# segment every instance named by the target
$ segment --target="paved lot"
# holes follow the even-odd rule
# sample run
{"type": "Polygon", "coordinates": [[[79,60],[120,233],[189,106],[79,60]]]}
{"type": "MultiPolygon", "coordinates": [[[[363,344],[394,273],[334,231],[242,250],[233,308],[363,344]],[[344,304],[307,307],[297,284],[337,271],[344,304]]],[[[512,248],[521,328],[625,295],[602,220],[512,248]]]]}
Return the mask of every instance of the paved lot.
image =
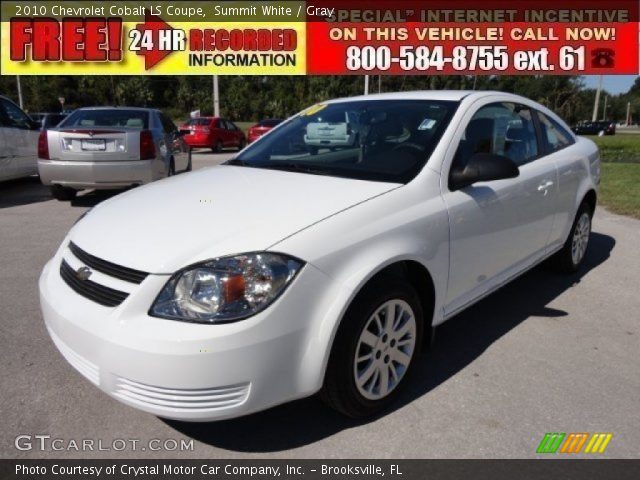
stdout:
{"type": "MultiPolygon", "coordinates": [[[[5,457],[190,457],[401,458],[531,457],[545,432],[614,432],[606,457],[638,457],[640,441],[640,222],[598,210],[586,268],[580,275],[565,278],[538,268],[439,328],[434,352],[423,356],[411,387],[395,410],[369,423],[359,424],[344,419],[328,410],[314,397],[241,419],[209,424],[187,424],[165,421],[117,403],[88,383],[62,359],[47,336],[39,310],[36,284],[39,273],[77,217],[106,196],[86,193],[71,204],[54,201],[36,179],[0,183],[0,388],[2,392],[0,456],[5,457]],[[94,439],[110,447],[115,439],[138,439],[143,447],[149,439],[195,439],[192,452],[111,451],[91,452],[17,451],[13,440],[20,434],[45,434],[66,440],[94,439]]],[[[229,155],[197,154],[193,165],[197,168],[216,163],[229,155]]]]}

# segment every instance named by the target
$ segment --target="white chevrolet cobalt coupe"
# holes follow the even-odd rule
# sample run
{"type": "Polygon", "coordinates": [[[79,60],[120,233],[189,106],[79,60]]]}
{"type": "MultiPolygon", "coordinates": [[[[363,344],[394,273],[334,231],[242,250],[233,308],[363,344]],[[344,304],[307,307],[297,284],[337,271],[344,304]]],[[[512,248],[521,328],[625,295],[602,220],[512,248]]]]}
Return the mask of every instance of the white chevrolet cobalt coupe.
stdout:
{"type": "Polygon", "coordinates": [[[284,122],[227,163],[136,188],[99,204],[75,224],[43,271],[39,282],[42,311],[49,333],[63,356],[88,380],[118,400],[161,417],[193,421],[205,421],[240,416],[318,392],[331,406],[352,417],[368,417],[386,407],[404,386],[431,329],[547,258],[569,273],[578,270],[587,250],[600,174],[598,150],[592,141],[573,135],[565,123],[548,109],[523,97],[497,92],[428,91],[376,95],[335,100],[315,105],[284,122]],[[351,142],[322,141],[323,129],[316,129],[313,145],[308,144],[308,125],[324,125],[329,138],[335,130],[349,132],[351,142]]]}

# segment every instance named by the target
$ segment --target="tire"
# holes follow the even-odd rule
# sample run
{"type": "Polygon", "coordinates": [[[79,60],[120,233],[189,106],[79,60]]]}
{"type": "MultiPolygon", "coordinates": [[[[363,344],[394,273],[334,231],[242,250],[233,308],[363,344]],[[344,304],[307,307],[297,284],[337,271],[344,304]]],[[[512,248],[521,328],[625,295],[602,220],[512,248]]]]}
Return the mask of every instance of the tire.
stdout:
{"type": "Polygon", "coordinates": [[[562,249],[551,258],[554,269],[562,273],[574,273],[578,271],[585,258],[591,230],[592,210],[586,202],[583,202],[578,210],[568,237],[562,249]]]}
{"type": "Polygon", "coordinates": [[[245,148],[246,144],[246,141],[243,139],[240,140],[238,147],[238,151],[240,151],[245,148]]]}
{"type": "Polygon", "coordinates": [[[415,290],[401,278],[384,276],[365,287],[356,297],[347,311],[334,340],[320,396],[331,407],[352,418],[364,418],[372,416],[386,408],[396,397],[406,383],[415,363],[415,358],[421,350],[424,326],[423,311],[415,290]],[[401,319],[396,326],[389,329],[384,312],[390,304],[397,315],[404,316],[404,324],[401,319]],[[387,392],[383,387],[386,377],[387,392]],[[356,357],[363,359],[356,362],[356,357]]]}
{"type": "Polygon", "coordinates": [[[75,198],[77,194],[77,190],[67,187],[63,187],[59,185],[52,185],[51,188],[51,193],[54,198],[59,201],[71,201],[75,198]]]}
{"type": "Polygon", "coordinates": [[[215,153],[221,153],[222,151],[222,143],[218,140],[212,148],[212,152],[215,153]]]}

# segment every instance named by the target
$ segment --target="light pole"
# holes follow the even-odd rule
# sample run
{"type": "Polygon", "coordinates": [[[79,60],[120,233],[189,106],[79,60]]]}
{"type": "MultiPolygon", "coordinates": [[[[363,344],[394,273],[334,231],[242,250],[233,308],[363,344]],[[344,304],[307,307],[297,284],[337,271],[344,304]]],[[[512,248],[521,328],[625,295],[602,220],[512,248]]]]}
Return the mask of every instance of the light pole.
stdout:
{"type": "Polygon", "coordinates": [[[219,75],[213,75],[213,106],[214,114],[215,118],[220,116],[219,97],[218,76],[219,75]]]}
{"type": "Polygon", "coordinates": [[[369,75],[365,75],[364,78],[364,95],[368,95],[369,93],[369,75]]]}
{"type": "Polygon", "coordinates": [[[23,103],[23,98],[22,93],[20,76],[18,74],[16,77],[17,84],[17,88],[19,101],[19,105],[22,110],[24,108],[23,103]]]}
{"type": "Polygon", "coordinates": [[[601,92],[603,84],[603,75],[600,75],[599,80],[598,88],[597,89],[594,103],[594,107],[592,117],[592,122],[596,122],[597,121],[599,105],[600,97],[601,92]]]}

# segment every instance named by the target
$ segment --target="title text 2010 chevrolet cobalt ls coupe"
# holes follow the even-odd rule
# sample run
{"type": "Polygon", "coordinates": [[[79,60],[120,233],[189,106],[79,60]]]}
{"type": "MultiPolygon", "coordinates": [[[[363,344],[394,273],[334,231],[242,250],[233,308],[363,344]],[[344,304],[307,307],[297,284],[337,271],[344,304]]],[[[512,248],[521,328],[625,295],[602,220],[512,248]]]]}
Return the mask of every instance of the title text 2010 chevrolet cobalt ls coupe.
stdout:
{"type": "Polygon", "coordinates": [[[41,308],[52,339],[69,362],[93,383],[122,402],[163,417],[197,421],[239,416],[318,392],[332,406],[352,417],[368,416],[385,407],[400,391],[432,326],[439,324],[549,256],[563,271],[576,271],[585,257],[600,175],[598,152],[591,140],[575,137],[565,123],[549,110],[525,98],[504,93],[452,91],[387,94],[337,100],[315,105],[285,122],[223,165],[165,180],[130,191],[99,204],[73,227],[40,278],[41,308]],[[319,137],[309,146],[304,139],[311,129],[317,134],[348,131],[353,141],[323,145],[319,137]]]}

